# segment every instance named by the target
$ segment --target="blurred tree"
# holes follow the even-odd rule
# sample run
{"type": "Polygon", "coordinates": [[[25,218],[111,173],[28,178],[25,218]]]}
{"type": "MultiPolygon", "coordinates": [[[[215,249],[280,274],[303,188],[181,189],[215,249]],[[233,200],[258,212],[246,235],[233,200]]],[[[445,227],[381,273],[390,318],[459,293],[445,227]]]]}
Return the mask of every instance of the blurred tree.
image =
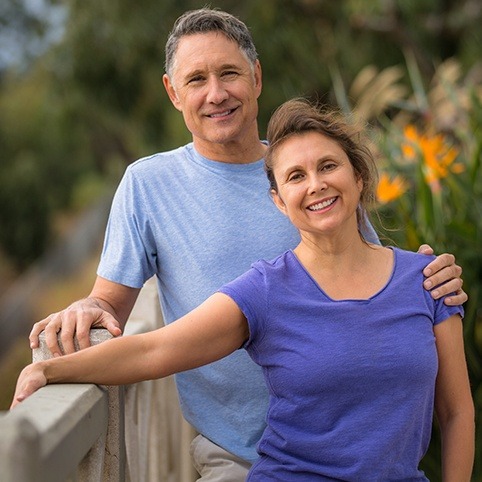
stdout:
{"type": "Polygon", "coordinates": [[[45,52],[51,44],[61,36],[64,11],[61,5],[56,5],[46,0],[31,1],[27,0],[10,0],[0,3],[0,60],[0,77],[10,67],[25,68],[36,58],[45,52]]]}
{"type": "MultiPolygon", "coordinates": [[[[30,55],[28,68],[13,70],[4,76],[0,88],[0,137],[2,144],[0,155],[0,187],[26,158],[33,159],[35,175],[44,188],[39,204],[45,204],[49,220],[58,209],[69,208],[76,185],[90,179],[110,179],[111,174],[141,156],[180,145],[191,139],[180,115],[171,105],[162,86],[165,41],[175,19],[184,11],[203,6],[204,2],[192,0],[140,0],[134,5],[127,0],[38,0],[13,0],[0,8],[0,25],[11,31],[19,25],[24,39],[50,39],[48,50],[35,61],[30,55]],[[52,12],[62,12],[63,23],[53,22],[52,12]],[[63,31],[63,36],[54,42],[52,31],[63,31]],[[43,5],[43,9],[32,10],[32,5],[43,5]]],[[[381,69],[403,63],[406,50],[414,52],[423,73],[431,73],[438,62],[450,55],[457,55],[463,66],[471,65],[479,58],[481,6],[476,0],[380,0],[372,2],[357,0],[324,1],[320,0],[270,0],[258,1],[213,0],[211,6],[227,10],[238,16],[250,26],[258,49],[264,72],[264,87],[260,102],[260,130],[263,137],[270,114],[286,98],[300,95],[316,97],[330,103],[336,102],[331,79],[335,71],[346,86],[365,65],[372,64],[381,69]]],[[[27,212],[17,217],[18,222],[34,225],[27,212]]]]}
{"type": "Polygon", "coordinates": [[[75,137],[76,131],[71,129],[63,108],[62,100],[51,87],[51,74],[39,67],[32,70],[28,76],[8,82],[0,94],[0,138],[2,142],[0,169],[0,244],[5,252],[20,269],[24,268],[44,251],[51,234],[51,217],[53,212],[69,204],[71,192],[80,172],[86,166],[80,155],[76,155],[78,141],[75,137]]]}

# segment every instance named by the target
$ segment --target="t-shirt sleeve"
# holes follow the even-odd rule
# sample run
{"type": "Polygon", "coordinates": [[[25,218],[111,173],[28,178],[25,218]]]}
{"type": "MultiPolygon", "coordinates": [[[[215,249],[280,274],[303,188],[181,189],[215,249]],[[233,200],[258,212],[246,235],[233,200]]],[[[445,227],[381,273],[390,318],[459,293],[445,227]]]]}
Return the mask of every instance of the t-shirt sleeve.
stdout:
{"type": "Polygon", "coordinates": [[[142,191],[136,184],[136,180],[131,170],[128,168],[118,188],[114,197],[107,225],[103,249],[97,272],[98,275],[111,281],[135,288],[139,288],[155,273],[156,253],[149,221],[146,211],[143,207],[142,191]]]}
{"type": "MultiPolygon", "coordinates": [[[[464,316],[464,310],[462,306],[449,306],[444,303],[446,296],[436,300],[433,299],[429,290],[422,289],[423,294],[425,297],[426,302],[432,306],[433,322],[434,326],[448,319],[453,315],[458,314],[463,318],[464,316]]],[[[424,255],[416,253],[410,253],[411,256],[415,255],[421,264],[420,267],[420,273],[431,262],[436,259],[436,255],[424,255]]]]}
{"type": "Polygon", "coordinates": [[[446,320],[453,315],[458,314],[463,318],[464,316],[464,310],[462,306],[449,306],[444,303],[444,297],[435,301],[434,326],[446,320]]]}
{"type": "Polygon", "coordinates": [[[266,278],[262,270],[252,267],[251,269],[231,282],[221,287],[218,291],[227,295],[233,299],[247,318],[249,329],[249,338],[242,348],[247,348],[255,342],[260,340],[264,335],[267,315],[268,311],[267,306],[268,302],[267,293],[266,278]]]}

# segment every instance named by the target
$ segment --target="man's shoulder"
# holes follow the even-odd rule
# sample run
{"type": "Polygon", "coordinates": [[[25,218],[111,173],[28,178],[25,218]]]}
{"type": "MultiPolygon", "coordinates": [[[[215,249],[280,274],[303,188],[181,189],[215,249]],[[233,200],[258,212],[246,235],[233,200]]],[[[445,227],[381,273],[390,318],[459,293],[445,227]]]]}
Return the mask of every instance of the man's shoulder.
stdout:
{"type": "Polygon", "coordinates": [[[155,153],[138,159],[128,166],[128,170],[134,173],[141,173],[146,171],[152,174],[153,170],[169,170],[176,166],[179,168],[180,163],[184,160],[186,160],[188,155],[190,144],[188,144],[171,150],[155,153]]]}

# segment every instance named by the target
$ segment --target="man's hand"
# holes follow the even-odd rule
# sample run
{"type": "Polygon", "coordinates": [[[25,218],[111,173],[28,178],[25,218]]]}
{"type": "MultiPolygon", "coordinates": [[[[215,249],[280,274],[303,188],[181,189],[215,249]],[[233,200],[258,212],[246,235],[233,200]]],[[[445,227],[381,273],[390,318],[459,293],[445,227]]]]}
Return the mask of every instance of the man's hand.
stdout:
{"type": "MultiPolygon", "coordinates": [[[[438,299],[443,296],[455,293],[445,298],[444,303],[452,306],[464,304],[468,298],[467,294],[462,290],[463,282],[461,278],[462,268],[455,263],[455,257],[451,254],[445,253],[440,255],[425,268],[423,273],[427,278],[424,282],[424,288],[431,292],[432,298],[438,299]]],[[[420,246],[418,253],[432,255],[434,250],[428,245],[425,244],[420,246]]]]}
{"type": "Polygon", "coordinates": [[[34,324],[33,328],[29,336],[30,346],[33,349],[39,347],[39,334],[43,331],[45,331],[46,344],[53,356],[60,356],[62,352],[58,342],[57,334],[60,332],[60,336],[64,354],[76,352],[74,344],[74,335],[79,343],[79,349],[84,349],[90,345],[89,336],[90,329],[96,327],[102,327],[106,329],[114,336],[119,336],[122,332],[119,323],[112,314],[105,310],[97,300],[91,298],[87,298],[75,302],[65,309],[59,312],[50,315],[46,318],[34,324]]]}
{"type": "Polygon", "coordinates": [[[101,327],[107,329],[114,337],[121,335],[122,331],[137,298],[140,289],[128,287],[108,280],[98,276],[89,297],[75,302],[65,309],[51,315],[35,324],[29,336],[31,349],[39,347],[39,334],[45,330],[46,343],[53,356],[58,356],[75,352],[74,337],[78,339],[79,349],[84,349],[90,345],[89,333],[91,328],[101,327]],[[63,352],[59,349],[58,336],[59,331],[63,352]]]}

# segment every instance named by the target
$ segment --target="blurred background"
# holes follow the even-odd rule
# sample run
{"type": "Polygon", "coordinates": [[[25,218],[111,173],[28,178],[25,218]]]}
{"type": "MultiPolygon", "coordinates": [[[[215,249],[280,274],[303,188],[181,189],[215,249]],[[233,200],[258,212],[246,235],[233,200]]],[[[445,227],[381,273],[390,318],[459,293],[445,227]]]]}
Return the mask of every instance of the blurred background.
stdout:
{"type": "MultiPolygon", "coordinates": [[[[186,10],[203,7],[207,2],[180,0],[64,0],[3,0],[0,5],[0,380],[1,386],[0,409],[8,408],[17,374],[31,358],[27,336],[34,322],[88,294],[93,281],[111,196],[126,166],[137,158],[186,143],[191,139],[178,112],[172,107],[162,85],[165,41],[175,19],[186,10]]],[[[260,129],[262,138],[271,113],[282,101],[295,96],[307,96],[351,112],[358,122],[363,122],[380,166],[377,213],[373,220],[385,241],[411,250],[428,241],[437,253],[453,252],[464,271],[465,289],[471,298],[466,305],[465,332],[467,358],[478,415],[482,409],[482,177],[480,168],[482,152],[482,2],[478,0],[245,0],[223,0],[209,3],[241,18],[251,29],[263,68],[263,92],[260,99],[260,129]]],[[[428,476],[439,481],[437,428],[425,465],[428,476]]],[[[478,451],[473,480],[482,480],[481,430],[478,426],[478,451]]]]}

